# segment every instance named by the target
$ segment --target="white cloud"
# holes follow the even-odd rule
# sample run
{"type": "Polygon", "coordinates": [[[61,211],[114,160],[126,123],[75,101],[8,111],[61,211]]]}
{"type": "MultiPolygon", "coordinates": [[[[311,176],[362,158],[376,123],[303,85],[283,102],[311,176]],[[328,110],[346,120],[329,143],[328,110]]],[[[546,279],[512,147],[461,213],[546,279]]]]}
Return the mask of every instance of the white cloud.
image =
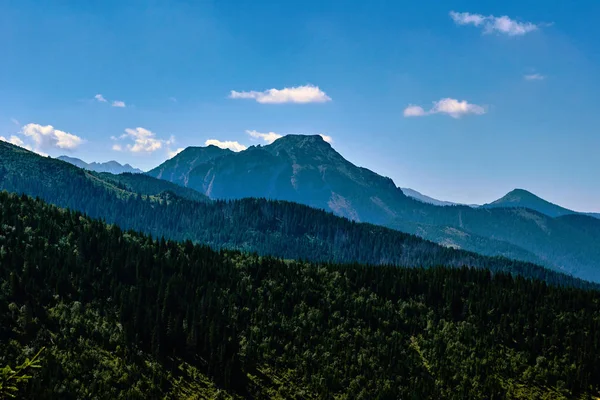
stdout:
{"type": "Polygon", "coordinates": [[[184,150],[184,148],[178,148],[175,150],[171,150],[171,146],[176,143],[175,137],[171,135],[168,140],[157,138],[155,133],[142,127],[138,127],[136,128],[129,128],[125,129],[125,133],[117,137],[113,135],[109,137],[113,141],[133,141],[133,143],[124,144],[116,143],[112,145],[112,150],[120,152],[123,151],[127,151],[136,154],[152,154],[162,149],[170,159],[180,152],[184,150]]]}
{"type": "Polygon", "coordinates": [[[169,150],[167,154],[168,154],[169,159],[172,158],[184,150],[186,148],[178,148],[175,150],[171,151],[169,150]]]}
{"type": "Polygon", "coordinates": [[[4,141],[20,147],[22,147],[28,150],[31,150],[31,147],[25,144],[18,136],[13,135],[8,139],[3,136],[0,136],[0,141],[4,141]]]}
{"type": "Polygon", "coordinates": [[[471,104],[464,100],[463,101],[459,101],[455,99],[448,98],[444,98],[434,103],[434,106],[430,112],[433,113],[445,113],[449,115],[454,118],[458,118],[462,116],[462,115],[471,114],[481,115],[485,113],[485,109],[481,106],[475,104],[471,104]]]}
{"type": "Polygon", "coordinates": [[[258,132],[255,130],[246,130],[247,134],[254,138],[261,139],[265,142],[269,144],[282,137],[283,136],[274,132],[262,133],[258,132]]]}
{"type": "Polygon", "coordinates": [[[225,149],[229,149],[235,152],[246,150],[247,146],[243,145],[236,141],[222,141],[215,139],[208,139],[210,140],[206,140],[205,145],[207,146],[212,145],[225,149]]]}
{"type": "Polygon", "coordinates": [[[332,142],[333,144],[333,138],[330,136],[322,134],[318,134],[323,138],[323,140],[326,142],[331,144],[332,142]]]}
{"type": "Polygon", "coordinates": [[[539,25],[534,24],[530,22],[521,22],[511,19],[507,16],[496,17],[492,15],[486,16],[478,14],[473,14],[466,12],[461,13],[453,11],[451,11],[450,16],[457,25],[472,25],[483,28],[484,34],[498,33],[510,36],[521,36],[536,30],[539,29],[539,25]]]}
{"type": "Polygon", "coordinates": [[[33,147],[36,152],[45,151],[56,148],[67,150],[74,150],[82,144],[84,140],[76,135],[56,129],[50,125],[42,126],[42,125],[30,123],[22,127],[21,132],[20,133],[30,138],[34,143],[33,147]]]}
{"type": "Polygon", "coordinates": [[[418,117],[436,114],[446,114],[454,118],[459,118],[464,115],[470,114],[481,115],[486,113],[485,108],[479,105],[469,103],[465,100],[461,101],[450,98],[444,98],[435,102],[434,102],[432,107],[429,111],[425,111],[422,107],[411,105],[404,110],[404,117],[418,117]]]}
{"type": "Polygon", "coordinates": [[[234,99],[255,99],[258,103],[267,104],[296,103],[321,103],[331,101],[331,98],[317,86],[310,85],[309,85],[281,89],[269,89],[262,92],[253,91],[245,92],[239,92],[232,90],[230,94],[229,98],[234,99]]]}
{"type": "Polygon", "coordinates": [[[121,101],[113,101],[112,103],[112,107],[116,107],[125,108],[126,106],[125,102],[121,101]]]}
{"type": "Polygon", "coordinates": [[[532,74],[524,75],[524,79],[530,81],[534,81],[543,80],[546,78],[545,76],[538,73],[536,73],[532,74]]]}
{"type": "Polygon", "coordinates": [[[103,96],[102,94],[97,94],[93,97],[99,102],[107,102],[107,101],[103,96]]]}
{"type": "Polygon", "coordinates": [[[171,136],[170,140],[165,140],[156,138],[156,134],[142,127],[138,127],[136,128],[129,128],[125,129],[125,133],[118,137],[111,136],[111,140],[132,140],[134,144],[128,144],[124,147],[119,144],[112,145],[112,149],[116,151],[121,151],[125,149],[133,153],[141,153],[150,154],[165,147],[168,152],[168,147],[175,142],[174,137],[171,136]]]}
{"type": "MultiPolygon", "coordinates": [[[[272,143],[276,140],[286,135],[284,135],[273,132],[264,133],[258,132],[255,130],[246,130],[247,134],[254,138],[261,139],[268,144],[272,143]]],[[[330,136],[322,134],[318,134],[323,138],[323,140],[329,143],[333,143],[333,138],[330,136]]]]}
{"type": "Polygon", "coordinates": [[[427,114],[425,110],[421,107],[419,106],[409,105],[404,111],[404,116],[407,117],[411,117],[424,116],[427,114]]]}
{"type": "Polygon", "coordinates": [[[463,25],[472,24],[476,26],[480,26],[486,21],[487,17],[479,14],[471,14],[466,12],[462,13],[454,12],[456,11],[451,11],[449,14],[456,24],[463,25]]]}
{"type": "Polygon", "coordinates": [[[13,118],[10,119],[12,123],[18,126],[20,126],[21,125],[19,121],[17,119],[13,118]]]}

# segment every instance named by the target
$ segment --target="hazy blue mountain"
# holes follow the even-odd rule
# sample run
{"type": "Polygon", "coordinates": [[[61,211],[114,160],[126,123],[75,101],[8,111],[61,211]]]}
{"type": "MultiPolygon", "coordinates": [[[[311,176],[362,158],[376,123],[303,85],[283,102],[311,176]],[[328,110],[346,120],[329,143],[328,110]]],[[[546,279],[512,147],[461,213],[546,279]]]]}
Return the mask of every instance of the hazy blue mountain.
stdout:
{"type": "Polygon", "coordinates": [[[571,210],[547,201],[524,189],[514,189],[501,198],[491,203],[483,205],[482,207],[487,208],[527,208],[541,213],[551,217],[556,217],[575,214],[582,214],[596,218],[600,218],[600,214],[596,213],[584,213],[571,210]]]}
{"type": "MultiPolygon", "coordinates": [[[[420,201],[426,203],[439,206],[446,206],[465,205],[465,204],[439,200],[423,194],[413,189],[407,188],[401,188],[401,189],[405,195],[420,201]]],[[[471,207],[478,207],[478,205],[468,204],[471,207]]]]}
{"type": "MultiPolygon", "coordinates": [[[[176,177],[173,181],[201,192],[215,199],[233,199],[247,197],[261,197],[293,201],[324,209],[357,221],[371,222],[418,235],[446,246],[465,249],[488,255],[502,255],[530,261],[532,256],[545,265],[592,279],[600,279],[600,237],[595,230],[554,218],[534,210],[500,207],[476,208],[460,205],[441,207],[407,197],[390,179],[348,162],[319,136],[288,135],[266,146],[257,146],[238,153],[211,150],[215,155],[200,162],[200,157],[188,157],[194,161],[192,165],[177,156],[150,172],[158,177],[176,177]]],[[[600,220],[589,218],[583,226],[600,224],[600,220]]],[[[192,152],[202,154],[209,149],[194,148],[192,152]]]]}
{"type": "Polygon", "coordinates": [[[114,174],[127,173],[143,173],[143,171],[139,169],[135,168],[128,164],[123,165],[115,161],[110,161],[102,163],[95,162],[87,163],[80,159],[66,156],[63,155],[58,157],[59,160],[67,162],[81,168],[97,172],[106,172],[114,174]]]}

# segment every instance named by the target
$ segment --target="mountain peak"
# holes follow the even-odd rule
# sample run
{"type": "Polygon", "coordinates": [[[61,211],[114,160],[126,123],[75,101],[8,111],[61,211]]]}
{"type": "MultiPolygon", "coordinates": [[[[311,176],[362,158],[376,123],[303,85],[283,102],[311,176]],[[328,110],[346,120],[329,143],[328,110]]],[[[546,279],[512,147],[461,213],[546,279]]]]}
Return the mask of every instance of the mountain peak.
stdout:
{"type": "Polygon", "coordinates": [[[539,197],[537,196],[531,192],[525,189],[520,188],[516,188],[514,189],[507,194],[510,194],[525,195],[539,197]]]}
{"type": "Polygon", "coordinates": [[[538,196],[524,189],[519,188],[515,188],[509,192],[501,198],[491,203],[491,204],[495,204],[509,202],[518,202],[526,199],[537,200],[543,200],[538,196]]]}
{"type": "Polygon", "coordinates": [[[187,186],[187,176],[192,169],[201,164],[220,157],[234,153],[230,150],[221,148],[213,145],[209,145],[204,147],[200,146],[189,146],[173,157],[157,167],[147,172],[148,175],[161,179],[165,179],[183,186],[187,186]]]}
{"type": "Polygon", "coordinates": [[[275,145],[281,147],[297,147],[320,146],[325,146],[331,148],[330,144],[325,141],[321,135],[288,134],[274,141],[271,145],[267,146],[267,147],[275,145]]]}
{"type": "Polygon", "coordinates": [[[538,196],[524,189],[516,188],[501,198],[483,206],[486,208],[516,208],[527,208],[552,217],[556,217],[564,215],[575,214],[576,212],[557,205],[541,198],[538,196]]]}
{"type": "Polygon", "coordinates": [[[288,134],[276,140],[293,140],[302,141],[325,142],[322,136],[318,134],[288,134]]]}
{"type": "Polygon", "coordinates": [[[204,146],[190,146],[185,148],[185,149],[175,156],[176,157],[180,155],[192,153],[210,152],[221,153],[230,153],[231,151],[232,150],[222,148],[211,144],[210,145],[204,146]]]}
{"type": "Polygon", "coordinates": [[[319,135],[290,134],[282,137],[262,148],[276,155],[282,153],[286,153],[290,155],[294,158],[302,159],[306,161],[309,159],[325,159],[342,161],[343,157],[333,149],[334,148],[319,135]]]}

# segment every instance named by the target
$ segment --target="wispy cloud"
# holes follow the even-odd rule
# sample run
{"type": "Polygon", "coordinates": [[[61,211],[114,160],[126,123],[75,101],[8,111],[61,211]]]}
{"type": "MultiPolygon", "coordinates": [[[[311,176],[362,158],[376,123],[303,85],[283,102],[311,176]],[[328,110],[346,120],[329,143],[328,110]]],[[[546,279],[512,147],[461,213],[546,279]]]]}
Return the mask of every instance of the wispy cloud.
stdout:
{"type": "Polygon", "coordinates": [[[3,136],[0,136],[0,141],[4,141],[20,147],[22,147],[28,150],[32,150],[31,146],[25,144],[18,136],[14,135],[13,135],[8,138],[8,139],[3,136]]]}
{"type": "Polygon", "coordinates": [[[169,100],[172,102],[177,103],[178,101],[176,97],[169,97],[169,100]]]}
{"type": "Polygon", "coordinates": [[[427,113],[422,107],[413,105],[408,105],[410,106],[406,107],[403,113],[405,117],[414,117],[423,116],[427,115],[427,113]]]}
{"type": "Polygon", "coordinates": [[[325,142],[330,143],[330,144],[334,142],[333,138],[330,136],[322,134],[319,134],[323,139],[325,142]]]}
{"type": "Polygon", "coordinates": [[[159,150],[164,149],[168,152],[170,151],[169,146],[175,142],[173,135],[167,140],[157,138],[155,133],[142,127],[138,127],[136,128],[129,128],[125,129],[125,133],[118,137],[111,136],[111,140],[119,141],[128,140],[134,143],[129,143],[124,146],[118,143],[113,145],[112,149],[116,151],[122,151],[126,150],[132,153],[143,154],[151,154],[159,150]]]}
{"type": "Polygon", "coordinates": [[[172,158],[184,150],[186,148],[177,148],[177,149],[172,151],[170,150],[167,152],[169,159],[172,158]]]}
{"type": "Polygon", "coordinates": [[[20,122],[16,119],[14,118],[10,118],[11,122],[16,125],[19,126],[21,126],[20,122]]]}
{"type": "Polygon", "coordinates": [[[205,145],[207,146],[212,145],[225,149],[229,149],[235,152],[246,150],[246,146],[236,141],[222,141],[215,139],[208,139],[210,140],[206,140],[205,145]]]}
{"type": "MultiPolygon", "coordinates": [[[[123,108],[127,107],[124,101],[116,100],[112,100],[111,102],[110,100],[110,105],[113,107],[123,108]]],[[[97,102],[104,103],[109,103],[109,101],[109,100],[105,98],[102,94],[97,94],[93,97],[97,102]]]]}
{"type": "Polygon", "coordinates": [[[233,90],[230,93],[229,99],[252,99],[262,104],[300,103],[302,104],[309,103],[324,103],[332,100],[328,95],[317,86],[311,85],[279,89],[269,89],[261,92],[257,91],[244,91],[240,92],[233,90]]]}
{"type": "Polygon", "coordinates": [[[269,144],[282,137],[282,135],[274,132],[262,133],[255,130],[246,130],[247,134],[254,138],[261,139],[265,142],[269,144]]]}
{"type": "Polygon", "coordinates": [[[459,12],[451,11],[449,14],[455,23],[459,25],[471,25],[482,28],[484,34],[489,34],[493,33],[504,34],[510,36],[521,36],[534,31],[538,30],[541,24],[536,24],[529,22],[520,22],[512,19],[507,16],[496,17],[492,15],[486,16],[479,14],[473,14],[466,12],[459,12]]]}
{"type": "Polygon", "coordinates": [[[485,108],[479,105],[469,103],[465,100],[461,101],[450,98],[444,98],[435,102],[434,101],[432,108],[428,111],[419,106],[413,105],[409,105],[404,111],[404,117],[419,117],[437,114],[445,114],[455,118],[459,118],[465,115],[471,114],[480,115],[485,114],[485,108]]]}
{"type": "Polygon", "coordinates": [[[533,73],[535,74],[530,74],[524,75],[524,79],[530,81],[538,81],[546,79],[546,76],[542,75],[538,73],[533,73]]]}
{"type": "MultiPolygon", "coordinates": [[[[262,133],[255,130],[246,130],[247,134],[254,138],[261,139],[268,144],[272,143],[276,140],[286,135],[287,134],[279,134],[274,132],[262,133]]],[[[333,143],[333,138],[330,136],[322,134],[317,134],[323,138],[323,140],[329,143],[333,143]]]]}

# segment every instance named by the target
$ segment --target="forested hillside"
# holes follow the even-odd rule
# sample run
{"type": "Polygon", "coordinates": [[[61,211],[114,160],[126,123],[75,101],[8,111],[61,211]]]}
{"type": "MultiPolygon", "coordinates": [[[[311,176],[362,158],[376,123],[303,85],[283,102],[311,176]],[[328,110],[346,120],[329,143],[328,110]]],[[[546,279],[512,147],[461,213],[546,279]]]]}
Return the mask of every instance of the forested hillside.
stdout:
{"type": "Polygon", "coordinates": [[[201,194],[201,202],[184,199],[170,191],[174,185],[180,195],[193,198],[191,189],[181,188],[168,182],[137,174],[114,175],[91,173],[54,159],[41,157],[18,147],[0,141],[0,189],[37,196],[53,204],[78,210],[128,229],[132,229],[176,240],[189,240],[219,248],[239,249],[290,259],[335,262],[356,262],[375,265],[388,264],[411,266],[441,265],[459,267],[464,265],[488,268],[494,272],[505,271],[545,280],[549,283],[582,287],[597,287],[587,282],[531,264],[497,257],[488,257],[435,244],[412,235],[373,225],[352,222],[323,211],[293,203],[260,199],[247,199],[232,201],[207,201],[201,194]]]}
{"type": "Polygon", "coordinates": [[[108,183],[113,183],[117,186],[128,191],[142,195],[151,196],[166,192],[170,192],[182,198],[202,202],[207,202],[211,200],[208,197],[194,190],[164,180],[158,179],[142,174],[123,173],[116,175],[109,173],[100,173],[95,175],[108,183]]]}
{"type": "Polygon", "coordinates": [[[599,291],[554,287],[545,283],[479,269],[368,267],[357,265],[310,264],[226,251],[217,252],[199,245],[154,239],[22,196],[0,192],[0,365],[16,365],[42,348],[39,370],[34,370],[30,382],[19,385],[18,397],[34,399],[75,398],[122,399],[194,398],[413,399],[556,399],[591,398],[600,389],[600,295],[599,291]]]}

